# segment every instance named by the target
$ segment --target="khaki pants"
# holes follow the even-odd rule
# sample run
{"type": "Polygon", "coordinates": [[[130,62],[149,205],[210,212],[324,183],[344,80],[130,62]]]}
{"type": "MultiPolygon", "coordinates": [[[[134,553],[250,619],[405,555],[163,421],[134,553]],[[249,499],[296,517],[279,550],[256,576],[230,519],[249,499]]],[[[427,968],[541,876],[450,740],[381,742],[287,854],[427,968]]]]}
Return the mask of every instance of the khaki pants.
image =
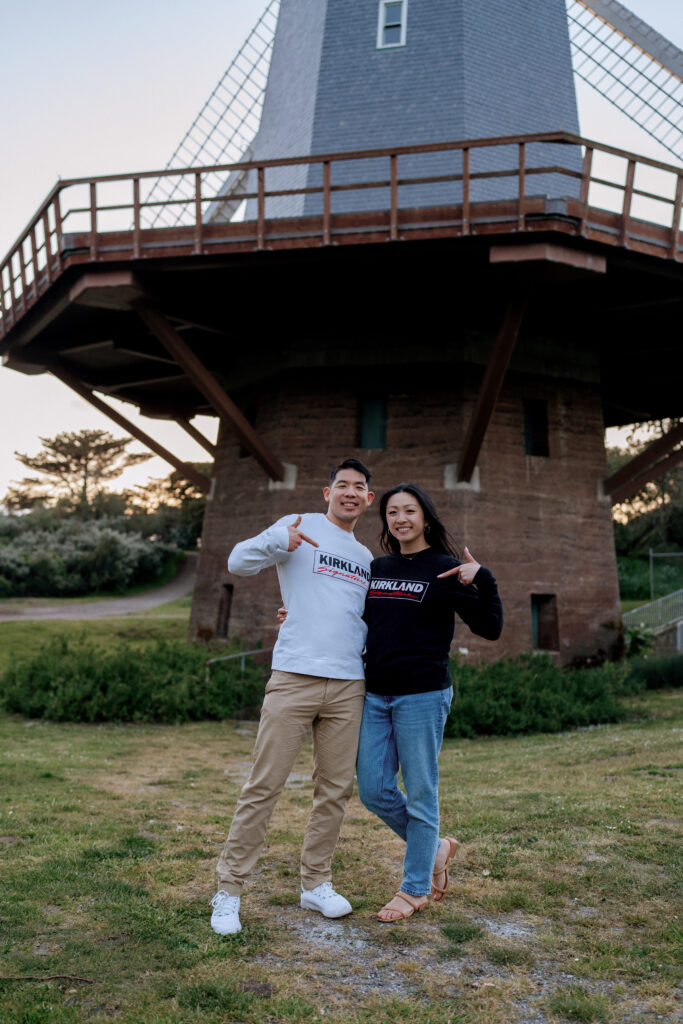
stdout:
{"type": "Polygon", "coordinates": [[[266,687],[250,777],[238,800],[229,834],[217,866],[218,887],[233,896],[239,896],[261,853],[267,826],[278,798],[291,771],[308,729],[312,726],[314,761],[314,796],[301,855],[301,876],[303,888],[310,890],[331,878],[331,861],[341,828],[345,809],[352,790],[359,731],[365,692],[364,679],[345,680],[274,671],[266,687]]]}

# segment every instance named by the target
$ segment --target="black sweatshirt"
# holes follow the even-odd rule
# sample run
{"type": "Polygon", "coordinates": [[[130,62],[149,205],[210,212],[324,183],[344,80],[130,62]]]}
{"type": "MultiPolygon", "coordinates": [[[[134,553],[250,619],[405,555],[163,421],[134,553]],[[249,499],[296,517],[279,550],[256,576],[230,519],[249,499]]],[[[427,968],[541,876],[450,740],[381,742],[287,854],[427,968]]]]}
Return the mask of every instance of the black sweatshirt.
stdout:
{"type": "Polygon", "coordinates": [[[400,695],[444,689],[450,686],[449,652],[454,630],[454,612],[476,634],[490,640],[497,640],[502,630],[503,612],[495,580],[488,568],[480,567],[471,586],[461,584],[456,575],[437,580],[439,574],[461,564],[457,559],[428,548],[409,558],[396,553],[373,560],[364,617],[369,627],[365,659],[366,687],[368,691],[386,695],[400,695]]]}

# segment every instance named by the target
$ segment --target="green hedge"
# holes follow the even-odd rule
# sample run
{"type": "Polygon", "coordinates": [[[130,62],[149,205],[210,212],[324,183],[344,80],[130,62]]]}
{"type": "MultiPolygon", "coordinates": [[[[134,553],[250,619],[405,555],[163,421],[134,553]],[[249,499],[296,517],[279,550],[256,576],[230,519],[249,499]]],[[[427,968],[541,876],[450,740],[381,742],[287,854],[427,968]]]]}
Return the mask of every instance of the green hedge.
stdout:
{"type": "Polygon", "coordinates": [[[607,664],[599,668],[562,670],[546,655],[524,655],[485,665],[468,664],[457,658],[453,662],[454,696],[445,732],[448,737],[471,737],[477,735],[515,735],[542,732],[556,732],[571,728],[621,720],[625,713],[618,699],[625,687],[626,667],[607,664]]]}
{"type": "MultiPolygon", "coordinates": [[[[233,718],[258,718],[268,669],[246,658],[244,674],[239,659],[213,664],[206,680],[207,648],[178,641],[159,641],[142,649],[124,645],[112,653],[104,653],[89,641],[60,638],[41,647],[31,659],[13,661],[0,680],[0,706],[7,712],[56,721],[93,722],[178,722],[233,718]]],[[[479,735],[512,735],[551,732],[621,720],[629,713],[622,699],[649,689],[683,685],[683,657],[647,657],[588,669],[559,669],[547,655],[525,655],[487,665],[474,665],[457,658],[453,663],[454,697],[445,732],[447,737],[471,737],[479,735]]],[[[235,646],[218,654],[238,652],[235,646]]]]}
{"type": "Polygon", "coordinates": [[[8,712],[57,721],[92,722],[178,722],[232,718],[257,718],[263,698],[265,671],[248,658],[242,675],[239,659],[213,664],[206,681],[206,662],[211,653],[203,646],[191,646],[181,641],[160,641],[142,649],[124,645],[113,653],[105,653],[85,640],[73,641],[61,638],[44,645],[30,660],[14,661],[0,679],[0,705],[8,712]]]}
{"type": "Polygon", "coordinates": [[[670,655],[649,655],[645,657],[634,659],[631,663],[630,679],[634,690],[639,691],[649,689],[673,689],[683,686],[683,655],[677,654],[670,655]]]}

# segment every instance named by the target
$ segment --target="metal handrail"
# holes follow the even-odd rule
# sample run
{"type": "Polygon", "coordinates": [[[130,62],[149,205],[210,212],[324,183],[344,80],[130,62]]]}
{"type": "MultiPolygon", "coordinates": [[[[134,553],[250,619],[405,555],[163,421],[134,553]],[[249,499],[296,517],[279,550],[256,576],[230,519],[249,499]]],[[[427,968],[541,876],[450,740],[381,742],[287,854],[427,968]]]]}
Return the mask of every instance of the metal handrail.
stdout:
{"type": "Polygon", "coordinates": [[[679,261],[683,196],[683,168],[564,132],[550,132],[349,151],[206,166],[62,179],[52,189],[0,264],[0,339],[52,285],[63,271],[63,223],[76,212],[90,216],[84,251],[91,262],[99,259],[98,244],[104,233],[98,230],[98,216],[115,211],[132,211],[130,258],[140,258],[143,233],[186,230],[194,237],[194,254],[209,252],[204,237],[207,226],[203,219],[207,204],[221,202],[221,195],[203,195],[203,177],[217,172],[228,174],[241,170],[253,172],[258,189],[240,197],[255,201],[257,209],[254,250],[264,250],[267,241],[266,200],[283,196],[321,194],[323,199],[322,225],[319,232],[322,245],[331,244],[331,194],[355,189],[388,188],[389,202],[383,214],[389,213],[388,239],[397,240],[399,225],[398,186],[462,181],[462,234],[471,232],[470,182],[477,180],[517,176],[517,230],[524,230],[527,210],[526,178],[534,174],[553,173],[580,180],[580,207],[581,233],[585,233],[589,210],[588,201],[591,184],[623,192],[614,244],[627,245],[636,232],[632,231],[632,204],[635,196],[671,206],[671,219],[661,228],[668,236],[658,251],[662,257],[679,261]],[[444,175],[398,177],[399,161],[402,156],[462,151],[462,172],[444,175]],[[322,165],[322,185],[288,189],[266,189],[266,171],[270,168],[322,165]],[[552,162],[548,167],[527,166],[527,146],[553,144],[584,148],[581,171],[552,162]],[[389,176],[382,180],[332,184],[331,166],[350,161],[372,161],[389,158],[389,176]],[[192,200],[141,200],[140,184],[144,179],[192,176],[192,200]],[[148,228],[141,223],[145,209],[175,206],[184,201],[192,213],[185,228],[148,228]],[[514,167],[473,173],[470,169],[471,151],[516,146],[517,159],[514,167]],[[636,186],[636,171],[640,166],[672,174],[676,184],[669,195],[636,186]],[[627,162],[624,183],[593,174],[594,153],[618,157],[627,162]],[[98,200],[98,186],[114,183],[132,186],[132,201],[103,203],[98,200]],[[68,189],[87,187],[88,203],[64,210],[61,202],[68,189]]]}
{"type": "Polygon", "coordinates": [[[650,602],[623,614],[622,619],[625,627],[642,626],[652,629],[662,628],[674,622],[683,617],[683,588],[682,588],[652,602],[650,602]]]}
{"type": "Polygon", "coordinates": [[[205,663],[205,682],[208,683],[210,676],[210,666],[216,662],[240,658],[241,677],[244,677],[246,657],[251,655],[260,654],[267,654],[272,653],[272,648],[269,649],[260,648],[241,652],[234,654],[221,656],[209,659],[205,663]]]}

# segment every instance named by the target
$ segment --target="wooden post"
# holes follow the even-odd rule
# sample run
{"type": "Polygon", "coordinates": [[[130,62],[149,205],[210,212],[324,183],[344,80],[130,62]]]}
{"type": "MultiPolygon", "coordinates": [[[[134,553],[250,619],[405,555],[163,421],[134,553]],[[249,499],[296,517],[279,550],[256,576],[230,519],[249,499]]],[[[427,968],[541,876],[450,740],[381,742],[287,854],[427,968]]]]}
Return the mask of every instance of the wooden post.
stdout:
{"type": "Polygon", "coordinates": [[[26,268],[25,261],[23,243],[23,238],[17,249],[19,257],[20,274],[22,287],[22,299],[24,306],[25,311],[28,305],[26,268]]]}
{"type": "Polygon", "coordinates": [[[52,281],[52,272],[51,263],[52,257],[50,237],[49,218],[47,209],[45,209],[42,215],[42,219],[44,235],[44,239],[46,259],[46,276],[48,286],[52,281]]]}
{"type": "Polygon", "coordinates": [[[636,161],[632,159],[629,159],[624,194],[622,213],[622,221],[620,239],[622,246],[628,248],[628,237],[630,222],[630,214],[633,191],[636,161]]]}
{"type": "Polygon", "coordinates": [[[466,146],[463,150],[462,171],[462,231],[463,235],[470,235],[470,148],[466,146]]]}
{"type": "Polygon", "coordinates": [[[195,172],[195,245],[194,250],[195,254],[201,254],[203,241],[202,236],[202,230],[203,226],[202,217],[201,184],[201,172],[195,172]]]}
{"type": "MultiPolygon", "coordinates": [[[[3,278],[3,274],[5,267],[4,265],[0,265],[0,337],[5,335],[7,328],[6,319],[7,315],[7,311],[5,303],[5,290],[3,278]]],[[[11,269],[10,271],[10,281],[11,279],[11,269]]]]}
{"type": "Polygon", "coordinates": [[[36,302],[39,296],[38,287],[39,283],[38,278],[39,274],[38,267],[38,255],[35,228],[35,223],[31,226],[30,233],[33,274],[33,295],[32,302],[36,302]]]}
{"type": "Polygon", "coordinates": [[[671,453],[676,444],[683,440],[683,423],[668,431],[668,433],[650,443],[645,450],[637,455],[613,474],[603,481],[603,488],[606,494],[613,495],[617,490],[630,481],[664,455],[671,453]]]}
{"type": "Polygon", "coordinates": [[[390,224],[390,239],[394,241],[398,240],[398,156],[392,153],[390,156],[390,224]]]}
{"type": "Polygon", "coordinates": [[[284,467],[259,436],[245,417],[163,314],[143,301],[136,301],[133,307],[151,332],[167,350],[199,391],[205,396],[219,415],[231,425],[241,441],[249,450],[271,479],[282,481],[285,475],[284,467]]]}
{"type": "Polygon", "coordinates": [[[257,248],[261,251],[264,247],[265,223],[265,168],[261,165],[257,170],[257,235],[257,248]]]}
{"type": "Polygon", "coordinates": [[[330,245],[331,239],[331,165],[329,160],[323,161],[323,245],[326,246],[330,245]]]}
{"type": "Polygon", "coordinates": [[[491,356],[489,360],[465,438],[462,455],[458,468],[458,481],[469,482],[472,476],[486,431],[494,409],[519,331],[527,303],[527,296],[517,296],[510,301],[491,356]]]}
{"type": "Polygon", "coordinates": [[[53,205],[55,216],[56,253],[58,259],[59,261],[61,250],[62,221],[60,195],[59,192],[54,195],[53,205]]]}
{"type": "Polygon", "coordinates": [[[679,449],[664,458],[639,475],[630,479],[619,487],[613,489],[610,496],[613,505],[621,502],[635,494],[648,483],[653,481],[666,472],[683,462],[683,449],[679,449]]]}
{"type": "Polygon", "coordinates": [[[523,231],[525,226],[525,144],[520,142],[519,147],[518,189],[518,222],[517,226],[519,231],[523,231]]]}
{"type": "Polygon", "coordinates": [[[152,451],[170,464],[188,480],[193,483],[204,493],[209,493],[211,486],[211,480],[199,472],[192,466],[179,459],[116,410],[91,392],[76,379],[66,372],[58,368],[52,368],[52,374],[81,396],[85,400],[120,426],[152,451]]]}
{"type": "Polygon", "coordinates": [[[97,260],[97,209],[96,186],[96,182],[90,182],[90,216],[91,220],[90,249],[90,260],[97,260]]]}
{"type": "Polygon", "coordinates": [[[133,232],[133,259],[139,259],[141,254],[141,217],[140,194],[140,179],[136,176],[133,180],[133,211],[134,215],[133,232]]]}
{"type": "Polygon", "coordinates": [[[176,421],[180,427],[184,430],[202,447],[213,457],[215,457],[216,451],[216,446],[209,441],[186,417],[177,416],[176,421]]]}
{"type": "Polygon", "coordinates": [[[582,174],[580,194],[581,214],[581,235],[585,237],[588,211],[589,193],[592,170],[593,148],[586,145],[582,167],[582,174]]]}
{"type": "Polygon", "coordinates": [[[677,176],[677,182],[673,213],[671,239],[670,257],[675,260],[679,259],[678,251],[680,235],[680,228],[681,214],[683,203],[683,174],[677,176]]]}

